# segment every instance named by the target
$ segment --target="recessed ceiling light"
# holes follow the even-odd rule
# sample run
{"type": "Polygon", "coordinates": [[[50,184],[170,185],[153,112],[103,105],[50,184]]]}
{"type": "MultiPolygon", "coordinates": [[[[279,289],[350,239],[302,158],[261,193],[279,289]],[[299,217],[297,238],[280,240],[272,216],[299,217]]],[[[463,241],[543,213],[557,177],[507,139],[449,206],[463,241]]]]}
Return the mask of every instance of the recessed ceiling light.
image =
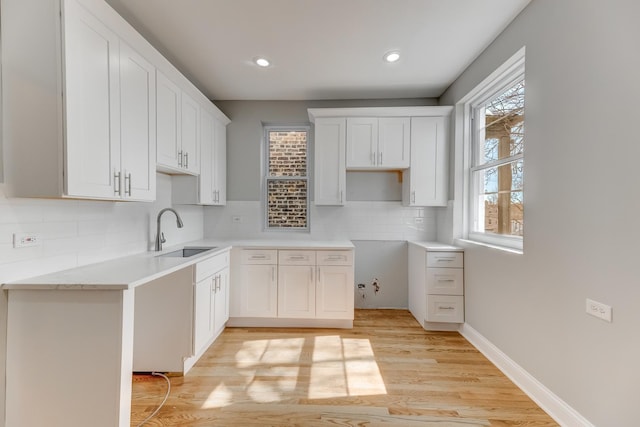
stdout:
{"type": "Polygon", "coordinates": [[[261,57],[257,57],[259,58],[255,58],[254,61],[258,66],[263,67],[268,67],[270,64],[269,60],[266,60],[268,59],[261,57]]]}
{"type": "Polygon", "coordinates": [[[391,51],[386,53],[385,54],[383,58],[384,58],[385,62],[392,63],[397,62],[400,58],[400,53],[397,51],[391,51]]]}

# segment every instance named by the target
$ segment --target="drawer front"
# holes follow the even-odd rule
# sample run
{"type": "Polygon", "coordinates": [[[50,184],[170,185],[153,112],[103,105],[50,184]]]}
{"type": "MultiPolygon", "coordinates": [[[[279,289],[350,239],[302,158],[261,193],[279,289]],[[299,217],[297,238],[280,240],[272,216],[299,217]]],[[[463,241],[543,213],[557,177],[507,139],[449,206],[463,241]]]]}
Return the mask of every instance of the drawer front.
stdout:
{"type": "Polygon", "coordinates": [[[427,252],[427,267],[463,268],[463,252],[427,252]]]}
{"type": "Polygon", "coordinates": [[[316,252],[311,250],[279,250],[278,253],[278,265],[307,265],[312,266],[316,265],[316,252]]]}
{"type": "Polygon", "coordinates": [[[464,320],[464,296],[435,295],[427,295],[427,310],[426,321],[431,322],[439,322],[462,323],[464,320]]]}
{"type": "Polygon", "coordinates": [[[241,264],[277,264],[278,256],[278,250],[246,249],[241,250],[241,264]]]}
{"type": "Polygon", "coordinates": [[[196,283],[208,277],[213,275],[224,268],[229,266],[229,251],[198,262],[195,266],[195,281],[196,283]]]}
{"type": "Polygon", "coordinates": [[[353,251],[343,250],[339,250],[335,251],[317,251],[317,265],[321,266],[340,265],[353,265],[353,251]]]}
{"type": "Polygon", "coordinates": [[[461,268],[427,268],[426,274],[427,294],[450,295],[463,295],[463,282],[464,270],[461,268]]]}

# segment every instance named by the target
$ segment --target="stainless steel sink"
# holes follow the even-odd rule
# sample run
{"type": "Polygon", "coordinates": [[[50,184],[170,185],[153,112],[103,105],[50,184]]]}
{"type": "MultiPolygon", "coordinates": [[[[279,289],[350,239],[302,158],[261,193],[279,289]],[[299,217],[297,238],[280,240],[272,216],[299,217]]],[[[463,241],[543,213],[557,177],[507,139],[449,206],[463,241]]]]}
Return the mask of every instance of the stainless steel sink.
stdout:
{"type": "Polygon", "coordinates": [[[184,248],[174,251],[159,255],[159,257],[173,257],[184,258],[194,256],[202,253],[217,248],[215,247],[184,247],[184,248]]]}

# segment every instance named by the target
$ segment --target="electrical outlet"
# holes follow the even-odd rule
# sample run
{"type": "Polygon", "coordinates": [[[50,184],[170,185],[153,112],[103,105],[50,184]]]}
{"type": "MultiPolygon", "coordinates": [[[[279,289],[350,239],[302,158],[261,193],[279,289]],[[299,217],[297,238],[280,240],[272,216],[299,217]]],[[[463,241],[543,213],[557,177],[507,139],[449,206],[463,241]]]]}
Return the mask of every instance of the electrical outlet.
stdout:
{"type": "Polygon", "coordinates": [[[422,224],[424,222],[424,218],[422,217],[415,217],[414,219],[414,223],[417,224],[422,224]]]}
{"type": "Polygon", "coordinates": [[[612,310],[611,306],[589,299],[586,299],[586,312],[591,315],[599,318],[608,322],[612,322],[612,310]]]}
{"type": "Polygon", "coordinates": [[[363,289],[365,288],[365,284],[364,284],[361,283],[357,285],[358,289],[363,289]]]}
{"type": "Polygon", "coordinates": [[[242,216],[232,216],[232,222],[235,223],[240,223],[244,222],[242,220],[242,216]]]}
{"type": "Polygon", "coordinates": [[[40,236],[34,233],[13,233],[13,247],[16,248],[35,246],[39,246],[41,244],[41,240],[40,236]]]}

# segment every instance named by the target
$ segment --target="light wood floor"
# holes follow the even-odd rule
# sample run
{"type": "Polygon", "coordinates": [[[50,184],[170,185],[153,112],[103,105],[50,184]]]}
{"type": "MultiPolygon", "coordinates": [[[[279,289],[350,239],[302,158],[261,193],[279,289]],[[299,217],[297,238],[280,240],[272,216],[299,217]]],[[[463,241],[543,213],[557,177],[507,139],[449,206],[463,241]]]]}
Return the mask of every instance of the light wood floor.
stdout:
{"type": "MultiPolygon", "coordinates": [[[[554,426],[558,425],[457,332],[425,332],[406,310],[357,310],[353,330],[315,329],[227,328],[186,377],[171,377],[171,394],[163,409],[145,426],[312,426],[329,425],[352,426],[554,426]]],[[[161,401],[167,388],[164,378],[135,375],[133,383],[132,426],[137,426],[161,401]]]]}

